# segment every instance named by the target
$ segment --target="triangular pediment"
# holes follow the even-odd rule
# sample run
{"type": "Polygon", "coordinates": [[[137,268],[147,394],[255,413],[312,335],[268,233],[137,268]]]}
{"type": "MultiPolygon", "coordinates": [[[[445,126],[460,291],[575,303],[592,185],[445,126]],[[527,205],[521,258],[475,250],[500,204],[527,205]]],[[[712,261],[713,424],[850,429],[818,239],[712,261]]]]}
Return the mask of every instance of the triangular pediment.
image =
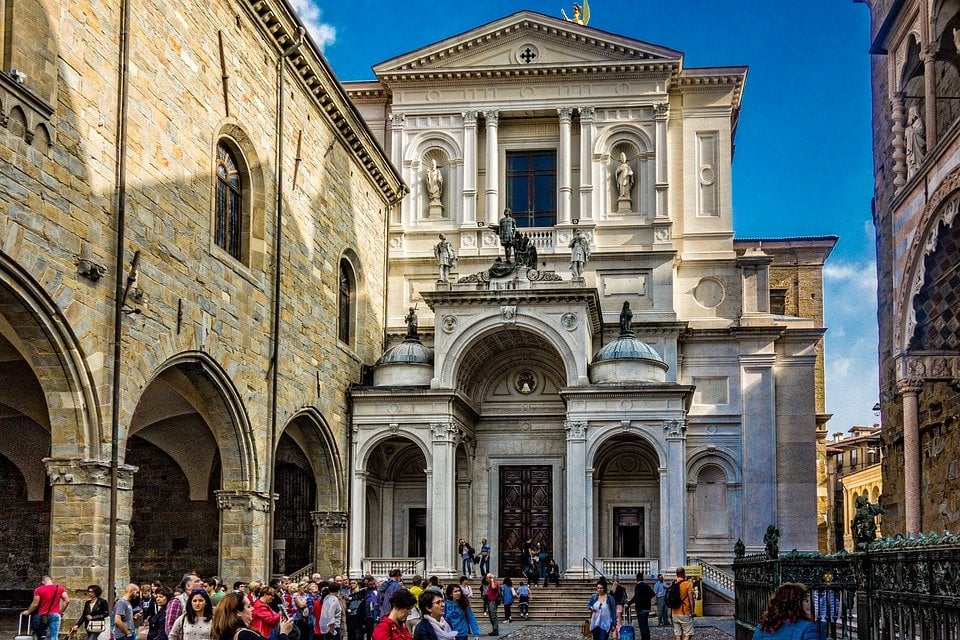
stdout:
{"type": "Polygon", "coordinates": [[[571,68],[610,65],[664,66],[678,68],[682,59],[682,52],[529,11],[522,11],[501,19],[391,59],[373,67],[379,77],[409,74],[511,68],[571,68]]]}

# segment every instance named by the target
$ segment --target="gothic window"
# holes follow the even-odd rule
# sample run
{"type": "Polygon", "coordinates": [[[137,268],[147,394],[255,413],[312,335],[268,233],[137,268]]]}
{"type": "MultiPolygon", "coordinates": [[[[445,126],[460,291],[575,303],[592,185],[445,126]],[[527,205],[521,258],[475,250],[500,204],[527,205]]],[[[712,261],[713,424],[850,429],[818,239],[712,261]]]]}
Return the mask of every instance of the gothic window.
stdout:
{"type": "Polygon", "coordinates": [[[518,227],[547,227],[556,225],[557,215],[557,163],[555,150],[506,151],[506,200],[518,227]]]}
{"type": "Polygon", "coordinates": [[[214,228],[215,244],[238,260],[242,260],[242,237],[244,185],[242,181],[240,167],[237,157],[222,140],[217,146],[216,187],[216,198],[214,228]]]}
{"type": "Polygon", "coordinates": [[[338,339],[345,344],[350,344],[353,333],[352,319],[355,290],[355,277],[351,266],[348,260],[341,258],[339,270],[338,322],[338,339]]]}

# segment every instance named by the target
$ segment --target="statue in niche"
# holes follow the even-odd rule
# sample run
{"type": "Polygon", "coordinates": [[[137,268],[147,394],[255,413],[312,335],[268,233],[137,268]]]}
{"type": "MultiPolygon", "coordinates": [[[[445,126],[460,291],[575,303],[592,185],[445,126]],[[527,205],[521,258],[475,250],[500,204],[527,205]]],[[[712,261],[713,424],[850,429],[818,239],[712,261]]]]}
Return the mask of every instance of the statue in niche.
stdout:
{"type": "Polygon", "coordinates": [[[582,274],[583,268],[588,260],[590,255],[589,243],[580,230],[576,229],[573,237],[569,244],[571,251],[571,258],[570,267],[572,274],[574,280],[583,280],[582,274]]]}
{"type": "Polygon", "coordinates": [[[633,335],[631,328],[633,314],[628,301],[624,301],[621,311],[619,320],[620,336],[624,336],[633,335]]]}
{"type": "Polygon", "coordinates": [[[431,159],[431,167],[426,174],[426,182],[430,205],[440,205],[443,187],[443,177],[442,173],[438,167],[436,159],[431,159]]]}
{"type": "Polygon", "coordinates": [[[851,523],[852,527],[853,538],[855,543],[855,550],[862,551],[866,549],[870,543],[876,540],[876,524],[875,519],[877,515],[883,515],[886,511],[878,504],[871,504],[865,496],[862,495],[857,497],[855,501],[856,513],[851,523]]]}
{"type": "Polygon", "coordinates": [[[452,245],[445,237],[444,234],[439,234],[439,241],[434,248],[434,254],[438,262],[439,270],[438,282],[447,283],[449,280],[450,269],[457,263],[458,258],[452,245]]]}
{"type": "Polygon", "coordinates": [[[915,105],[909,107],[908,112],[907,121],[904,133],[905,151],[908,178],[913,176],[917,171],[925,156],[926,152],[925,129],[924,121],[920,115],[917,106],[915,105]]]}
{"type": "Polygon", "coordinates": [[[517,234],[516,230],[517,228],[515,219],[512,216],[512,212],[509,208],[505,208],[499,224],[495,225],[492,224],[488,227],[498,234],[501,245],[504,247],[506,262],[511,263],[511,257],[517,234]]]}
{"type": "Polygon", "coordinates": [[[404,340],[419,340],[418,327],[418,318],[416,312],[416,306],[409,308],[408,314],[404,317],[407,327],[407,332],[404,340]]]}
{"type": "Polygon", "coordinates": [[[620,152],[620,162],[616,170],[615,175],[618,193],[618,211],[625,212],[631,211],[632,207],[632,202],[631,195],[634,184],[634,172],[627,161],[625,153],[620,152]]]}

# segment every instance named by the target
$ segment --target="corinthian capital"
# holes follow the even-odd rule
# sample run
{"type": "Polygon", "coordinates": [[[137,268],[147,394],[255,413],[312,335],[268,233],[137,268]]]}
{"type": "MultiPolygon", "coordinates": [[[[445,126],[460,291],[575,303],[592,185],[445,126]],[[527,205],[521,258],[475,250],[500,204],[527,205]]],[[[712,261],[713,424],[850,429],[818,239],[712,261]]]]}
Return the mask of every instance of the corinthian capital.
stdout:
{"type": "Polygon", "coordinates": [[[578,421],[566,421],[564,426],[567,432],[567,440],[585,440],[588,426],[588,422],[578,421]]]}
{"type": "Polygon", "coordinates": [[[444,442],[459,443],[461,434],[457,428],[453,423],[443,422],[445,423],[431,423],[430,427],[433,437],[433,442],[444,442]]]}

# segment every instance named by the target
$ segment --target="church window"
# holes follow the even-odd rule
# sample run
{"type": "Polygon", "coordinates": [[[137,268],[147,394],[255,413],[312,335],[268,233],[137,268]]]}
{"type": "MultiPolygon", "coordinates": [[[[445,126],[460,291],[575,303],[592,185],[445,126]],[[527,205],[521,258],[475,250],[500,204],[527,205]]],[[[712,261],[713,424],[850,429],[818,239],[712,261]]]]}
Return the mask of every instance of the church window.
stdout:
{"type": "Polygon", "coordinates": [[[216,189],[216,200],[214,230],[215,243],[236,259],[241,260],[241,251],[244,186],[241,177],[240,169],[235,154],[221,141],[217,146],[216,189]]]}
{"type": "Polygon", "coordinates": [[[506,200],[518,227],[547,227],[556,225],[557,213],[557,163],[555,150],[523,150],[506,152],[506,200]]]}
{"type": "Polygon", "coordinates": [[[348,260],[341,258],[339,272],[338,320],[338,339],[345,344],[350,344],[353,333],[352,318],[355,290],[355,277],[351,266],[348,260]]]}

